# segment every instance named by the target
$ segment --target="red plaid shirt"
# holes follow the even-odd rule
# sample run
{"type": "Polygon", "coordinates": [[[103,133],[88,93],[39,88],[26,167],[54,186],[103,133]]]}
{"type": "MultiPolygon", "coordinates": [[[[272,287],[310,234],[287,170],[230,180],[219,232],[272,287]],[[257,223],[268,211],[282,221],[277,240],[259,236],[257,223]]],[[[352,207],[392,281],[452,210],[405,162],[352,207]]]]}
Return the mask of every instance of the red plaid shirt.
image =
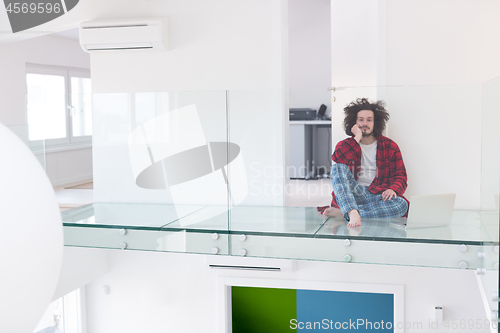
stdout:
{"type": "MultiPolygon", "coordinates": [[[[408,203],[408,201],[403,195],[407,187],[407,176],[405,167],[400,150],[396,143],[387,137],[381,135],[377,137],[377,147],[376,160],[377,172],[376,176],[368,188],[369,192],[376,194],[380,194],[388,189],[392,189],[397,195],[403,197],[408,203]]],[[[361,169],[361,148],[354,138],[353,137],[340,141],[337,145],[331,159],[335,162],[347,165],[353,174],[356,180],[361,169]]],[[[332,194],[332,201],[331,206],[338,208],[333,191],[332,194]]]]}

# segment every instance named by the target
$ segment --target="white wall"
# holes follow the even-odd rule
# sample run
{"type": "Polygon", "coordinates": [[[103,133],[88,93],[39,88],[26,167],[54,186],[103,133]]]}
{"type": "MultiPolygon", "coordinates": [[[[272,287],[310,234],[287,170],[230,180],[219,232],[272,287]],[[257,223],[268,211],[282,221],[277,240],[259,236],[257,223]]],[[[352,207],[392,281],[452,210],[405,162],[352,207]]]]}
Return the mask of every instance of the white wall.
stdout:
{"type": "MultiPolygon", "coordinates": [[[[7,44],[0,46],[0,92],[0,121],[12,129],[27,143],[28,139],[26,104],[26,63],[83,68],[90,69],[90,60],[89,55],[82,51],[77,41],[68,39],[45,36],[7,44]]],[[[49,153],[45,156],[48,176],[54,186],[92,178],[92,163],[91,148],[70,151],[49,153]]]]}
{"type": "MultiPolygon", "coordinates": [[[[311,281],[330,281],[350,283],[387,284],[403,285],[405,290],[405,322],[421,322],[424,329],[407,329],[406,333],[427,331],[438,332],[448,332],[443,326],[436,330],[426,330],[430,321],[434,321],[434,306],[444,306],[444,320],[479,320],[483,322],[486,317],[477,285],[474,271],[468,270],[408,267],[304,261],[297,261],[296,272],[259,272],[231,270],[211,270],[205,262],[205,256],[167,253],[147,252],[110,251],[110,272],[87,286],[87,306],[88,332],[97,333],[114,331],[125,332],[156,332],[160,331],[177,332],[217,332],[218,305],[217,294],[217,276],[243,277],[311,281]],[[106,284],[110,289],[110,294],[105,296],[102,288],[106,284]]],[[[273,265],[264,259],[261,265],[273,265]]],[[[475,332],[489,332],[486,328],[475,332]]],[[[244,264],[245,258],[241,258],[239,262],[244,264]]]]}
{"type": "Polygon", "coordinates": [[[290,0],[288,4],[289,12],[289,25],[288,29],[289,37],[289,107],[294,108],[311,108],[317,110],[321,104],[327,105],[327,114],[331,114],[331,99],[330,92],[326,90],[331,87],[331,37],[330,0],[316,0],[312,1],[302,0],[290,0]]]}
{"type": "Polygon", "coordinates": [[[331,0],[331,36],[332,82],[334,87],[357,86],[375,86],[385,83],[379,79],[386,70],[385,63],[385,51],[386,19],[385,12],[386,0],[380,0],[373,1],[359,0],[351,1],[331,0]]]}
{"type": "Polygon", "coordinates": [[[332,105],[332,140],[334,148],[338,141],[345,139],[346,135],[342,128],[342,123],[344,118],[343,109],[350,101],[360,97],[378,98],[376,88],[356,88],[360,87],[374,87],[386,84],[385,80],[386,66],[386,30],[387,26],[386,17],[386,0],[368,1],[361,0],[353,1],[331,0],[331,59],[332,63],[331,68],[332,87],[336,87],[336,91],[333,95],[337,99],[332,105]]]}
{"type": "Polygon", "coordinates": [[[74,290],[87,284],[108,273],[109,269],[108,258],[108,254],[105,250],[88,248],[64,247],[62,268],[59,277],[57,288],[52,299],[55,300],[69,293],[74,290]]]}
{"type": "MultiPolygon", "coordinates": [[[[373,99],[379,98],[387,100],[387,109],[391,114],[387,134],[398,143],[402,151],[409,175],[406,196],[424,194],[457,193],[455,209],[480,209],[481,163],[489,163],[488,156],[481,156],[481,132],[482,102],[481,83],[500,75],[500,45],[490,42],[500,37],[500,24],[496,18],[500,13],[500,2],[490,0],[472,1],[436,1],[390,0],[377,3],[358,1],[347,4],[337,1],[333,2],[332,15],[343,16],[333,20],[333,39],[337,34],[339,44],[334,43],[332,56],[339,68],[344,65],[341,76],[335,76],[335,62],[332,71],[332,79],[340,85],[388,85],[388,89],[347,89],[338,93],[340,103],[334,106],[334,118],[339,124],[342,118],[341,109],[351,99],[364,95],[373,99]],[[375,27],[377,17],[385,22],[386,30],[381,31],[386,38],[369,27],[375,27]],[[384,59],[386,59],[386,72],[376,70],[384,59]],[[341,52],[335,52],[335,48],[340,46],[341,52]],[[363,20],[367,14],[372,20],[363,20]]],[[[339,126],[333,140],[341,139],[343,134],[339,126]]],[[[482,175],[488,179],[492,175],[482,175]]]]}
{"type": "Polygon", "coordinates": [[[387,75],[388,83],[392,85],[455,84],[481,83],[498,76],[500,67],[498,59],[500,55],[500,49],[497,44],[492,42],[499,33],[498,13],[500,9],[500,4],[494,0],[466,1],[440,0],[436,1],[428,0],[423,1],[415,0],[389,0],[387,4],[387,41],[388,71],[387,75]]]}
{"type": "MultiPolygon", "coordinates": [[[[331,92],[327,90],[331,85],[331,19],[330,0],[289,0],[288,5],[288,46],[289,102],[289,108],[310,108],[318,111],[321,104],[325,104],[327,108],[326,114],[331,116],[331,92]]],[[[328,172],[331,160],[330,129],[322,127],[318,129],[316,134],[318,144],[316,148],[316,166],[325,166],[328,172]]],[[[291,152],[297,147],[291,146],[291,152]]]]}

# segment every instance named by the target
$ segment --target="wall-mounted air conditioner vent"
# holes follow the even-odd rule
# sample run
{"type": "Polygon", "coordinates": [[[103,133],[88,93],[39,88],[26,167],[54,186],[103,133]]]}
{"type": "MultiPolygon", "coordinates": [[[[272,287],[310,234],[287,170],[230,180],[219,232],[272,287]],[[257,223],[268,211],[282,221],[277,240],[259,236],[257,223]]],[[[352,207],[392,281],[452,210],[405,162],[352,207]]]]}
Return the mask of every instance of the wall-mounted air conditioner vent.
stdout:
{"type": "Polygon", "coordinates": [[[116,50],[135,50],[139,49],[168,50],[168,18],[154,19],[145,19],[112,21],[92,21],[82,22],[79,29],[80,37],[80,44],[84,51],[88,52],[116,50]]]}

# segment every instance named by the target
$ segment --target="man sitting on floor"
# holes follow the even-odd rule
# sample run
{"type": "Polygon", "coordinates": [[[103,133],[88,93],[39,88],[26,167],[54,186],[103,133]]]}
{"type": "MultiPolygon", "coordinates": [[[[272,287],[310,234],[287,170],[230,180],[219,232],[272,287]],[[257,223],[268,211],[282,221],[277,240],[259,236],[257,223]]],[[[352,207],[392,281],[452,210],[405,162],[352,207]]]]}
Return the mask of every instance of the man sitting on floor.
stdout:
{"type": "Polygon", "coordinates": [[[403,196],[407,186],[407,176],[405,166],[398,145],[390,139],[381,135],[389,118],[389,114],[385,109],[385,104],[382,100],[372,104],[364,97],[352,102],[344,108],[345,118],[343,124],[346,134],[352,136],[341,141],[337,144],[332,157],[334,163],[331,170],[331,176],[333,187],[331,207],[324,210],[323,214],[327,216],[342,216],[349,222],[347,227],[356,227],[361,225],[362,218],[391,218],[404,216],[408,209],[408,202],[403,196]]]}

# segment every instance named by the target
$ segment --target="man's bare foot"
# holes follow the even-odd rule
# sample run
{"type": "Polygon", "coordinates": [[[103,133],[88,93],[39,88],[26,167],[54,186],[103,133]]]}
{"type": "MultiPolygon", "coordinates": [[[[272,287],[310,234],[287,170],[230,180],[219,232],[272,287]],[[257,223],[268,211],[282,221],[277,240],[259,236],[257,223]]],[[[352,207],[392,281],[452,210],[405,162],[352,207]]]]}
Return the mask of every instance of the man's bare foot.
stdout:
{"type": "Polygon", "coordinates": [[[330,208],[325,209],[322,214],[329,217],[341,217],[343,216],[342,211],[338,208],[332,207],[328,207],[330,208]]]}
{"type": "Polygon", "coordinates": [[[356,227],[361,226],[361,218],[358,211],[356,210],[351,210],[348,214],[350,219],[349,223],[347,225],[348,227],[352,227],[352,228],[356,227]]]}

